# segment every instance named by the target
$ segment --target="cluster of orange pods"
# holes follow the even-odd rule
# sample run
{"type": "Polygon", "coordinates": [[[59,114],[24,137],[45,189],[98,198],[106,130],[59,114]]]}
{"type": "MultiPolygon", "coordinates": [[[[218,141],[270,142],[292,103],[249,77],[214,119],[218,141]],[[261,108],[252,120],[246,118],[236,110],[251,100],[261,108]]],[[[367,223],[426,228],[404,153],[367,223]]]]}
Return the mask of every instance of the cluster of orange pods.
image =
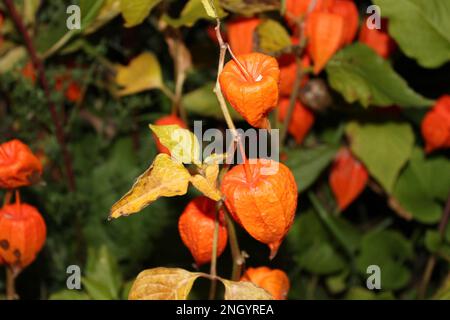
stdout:
{"type": "Polygon", "coordinates": [[[7,190],[3,207],[0,210],[0,264],[5,264],[16,274],[33,262],[45,243],[46,235],[46,225],[42,216],[36,208],[26,203],[21,203],[18,188],[31,185],[39,180],[42,173],[42,165],[40,161],[32,152],[28,146],[18,140],[11,140],[0,145],[0,188],[7,190]],[[16,199],[15,203],[10,203],[13,190],[16,190],[16,199]]]}

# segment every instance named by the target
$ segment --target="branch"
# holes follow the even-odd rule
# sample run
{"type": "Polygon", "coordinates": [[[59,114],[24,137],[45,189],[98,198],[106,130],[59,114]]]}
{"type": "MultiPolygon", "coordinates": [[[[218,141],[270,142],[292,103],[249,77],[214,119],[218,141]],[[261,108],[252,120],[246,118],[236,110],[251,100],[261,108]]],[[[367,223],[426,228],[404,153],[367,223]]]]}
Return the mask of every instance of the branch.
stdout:
{"type": "Polygon", "coordinates": [[[51,98],[51,94],[48,82],[45,76],[44,67],[42,62],[38,56],[29,34],[23,22],[14,5],[12,0],[2,0],[10,13],[11,17],[19,32],[23,38],[29,55],[35,69],[37,70],[39,83],[43,90],[47,101],[52,120],[54,124],[56,132],[56,136],[62,152],[65,164],[69,190],[74,191],[75,189],[75,179],[74,177],[71,158],[66,146],[66,141],[63,128],[58,116],[55,105],[51,98]]]}

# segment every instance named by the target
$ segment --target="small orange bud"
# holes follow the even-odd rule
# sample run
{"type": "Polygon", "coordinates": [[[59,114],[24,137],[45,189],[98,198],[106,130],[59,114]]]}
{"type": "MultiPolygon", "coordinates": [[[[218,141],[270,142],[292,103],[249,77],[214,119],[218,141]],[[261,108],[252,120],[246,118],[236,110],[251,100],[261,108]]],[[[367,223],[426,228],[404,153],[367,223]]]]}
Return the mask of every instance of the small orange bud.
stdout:
{"type": "Polygon", "coordinates": [[[432,110],[427,113],[422,122],[421,128],[422,134],[426,142],[425,151],[429,153],[437,149],[443,149],[450,148],[450,95],[444,95],[438,100],[432,110]]]}
{"type": "MultiPolygon", "coordinates": [[[[297,144],[301,144],[314,123],[314,114],[310,110],[305,107],[298,101],[296,100],[292,115],[291,120],[288,127],[288,132],[294,137],[297,144]]],[[[287,113],[290,102],[288,98],[280,99],[279,107],[279,111],[278,115],[279,121],[284,121],[287,113]]]]}
{"type": "Polygon", "coordinates": [[[20,141],[15,139],[4,143],[0,145],[0,188],[9,189],[14,189],[19,187],[31,185],[39,179],[42,172],[42,165],[40,161],[32,152],[29,147],[20,141]]]}
{"type": "Polygon", "coordinates": [[[221,188],[225,198],[225,203],[233,218],[253,237],[257,240],[268,245],[271,251],[270,258],[275,256],[281,243],[291,226],[293,222],[297,205],[297,186],[293,175],[287,166],[272,160],[251,159],[244,164],[237,165],[225,174],[222,181],[221,188]]]}
{"type": "Polygon", "coordinates": [[[251,125],[258,128],[268,128],[267,114],[277,106],[279,92],[278,87],[280,71],[276,60],[272,57],[259,53],[244,54],[236,57],[244,69],[243,71],[238,64],[232,60],[227,63],[219,77],[220,86],[226,98],[235,110],[242,115],[247,122],[251,125]]]}
{"type": "Polygon", "coordinates": [[[0,260],[11,267],[21,270],[33,262],[45,243],[46,235],[46,225],[41,215],[36,208],[30,205],[17,203],[15,204],[7,205],[0,209],[0,260]]]}
{"type": "MultiPolygon", "coordinates": [[[[181,238],[183,242],[188,248],[198,266],[202,265],[211,261],[213,246],[213,241],[215,226],[215,217],[216,203],[212,200],[204,196],[200,196],[189,202],[179,219],[178,227],[181,238]]],[[[217,256],[221,255],[226,247],[228,236],[224,220],[224,214],[221,210],[219,213],[219,233],[217,247],[217,256]]]]}
{"type": "Polygon", "coordinates": [[[288,277],[284,271],[277,269],[271,269],[267,267],[260,267],[256,268],[248,268],[245,273],[241,279],[241,281],[249,281],[253,283],[259,287],[264,289],[272,295],[275,300],[285,300],[287,296],[290,286],[290,282],[288,277]]]}
{"type": "MultiPolygon", "coordinates": [[[[155,121],[155,125],[177,125],[181,128],[186,129],[187,125],[183,122],[184,121],[175,115],[171,114],[172,115],[165,116],[155,121]]],[[[161,144],[157,136],[153,134],[153,136],[155,140],[157,149],[159,153],[165,153],[169,155],[170,155],[170,151],[165,146],[161,144]]]]}
{"type": "Polygon", "coordinates": [[[254,44],[254,33],[257,27],[260,23],[260,19],[256,18],[239,18],[231,21],[227,23],[227,35],[230,46],[234,54],[237,55],[248,54],[253,52],[254,44]]]}
{"type": "Polygon", "coordinates": [[[363,164],[353,157],[348,149],[341,149],[338,153],[331,169],[331,172],[329,176],[329,183],[338,203],[340,210],[343,210],[355,200],[364,189],[368,180],[368,173],[363,164]]]}

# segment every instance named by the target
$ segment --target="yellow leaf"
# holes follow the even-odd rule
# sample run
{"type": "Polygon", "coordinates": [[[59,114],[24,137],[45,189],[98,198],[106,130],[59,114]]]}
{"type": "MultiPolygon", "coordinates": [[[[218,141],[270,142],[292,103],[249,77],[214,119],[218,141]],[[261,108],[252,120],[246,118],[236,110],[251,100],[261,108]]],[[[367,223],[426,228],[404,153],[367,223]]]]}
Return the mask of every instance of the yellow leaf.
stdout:
{"type": "Polygon", "coordinates": [[[195,175],[191,177],[191,183],[201,192],[206,196],[211,199],[216,201],[220,200],[222,196],[220,191],[217,188],[217,179],[219,172],[219,166],[216,162],[215,164],[204,164],[201,166],[200,173],[195,175]]]}
{"type": "Polygon", "coordinates": [[[160,268],[149,269],[144,271],[139,274],[132,287],[129,294],[129,300],[186,300],[194,282],[202,274],[189,272],[183,269],[177,268],[160,268]]]}
{"type": "Polygon", "coordinates": [[[97,16],[92,23],[88,26],[84,32],[86,34],[90,34],[94,32],[116,17],[121,12],[120,7],[120,0],[106,0],[97,16]]]}
{"type": "Polygon", "coordinates": [[[258,41],[258,45],[261,51],[268,53],[275,53],[284,49],[291,46],[291,41],[289,33],[287,31],[281,24],[274,20],[268,19],[262,23],[257,27],[258,41]]]}
{"type": "Polygon", "coordinates": [[[130,191],[117,202],[113,206],[110,214],[110,218],[117,218],[124,215],[132,214],[138,212],[156,200],[160,197],[170,197],[178,195],[183,195],[187,192],[190,176],[189,172],[183,165],[172,160],[168,154],[159,154],[155,159],[153,163],[137,180],[130,191]]]}
{"type": "Polygon", "coordinates": [[[209,16],[212,18],[216,18],[218,17],[216,11],[216,10],[212,2],[213,1],[207,0],[202,0],[202,3],[208,16],[209,16]]]}
{"type": "Polygon", "coordinates": [[[220,279],[225,287],[225,300],[273,300],[273,298],[267,291],[263,289],[258,287],[252,283],[247,281],[239,282],[231,281],[223,279],[220,279]]]}
{"type": "Polygon", "coordinates": [[[146,17],[150,14],[150,12],[155,6],[161,2],[161,0],[120,0],[120,8],[123,16],[126,22],[124,27],[132,27],[138,25],[144,21],[146,17]]]}
{"type": "Polygon", "coordinates": [[[177,161],[187,164],[199,164],[200,150],[200,146],[197,138],[191,131],[182,128],[177,125],[163,125],[159,126],[150,124],[149,127],[159,139],[160,143],[170,150],[171,156],[177,161]]]}
{"type": "Polygon", "coordinates": [[[117,66],[116,83],[120,86],[124,88],[118,92],[118,96],[124,96],[155,88],[160,88],[163,86],[161,69],[158,61],[154,54],[150,52],[144,52],[132,60],[128,66],[117,66]]]}

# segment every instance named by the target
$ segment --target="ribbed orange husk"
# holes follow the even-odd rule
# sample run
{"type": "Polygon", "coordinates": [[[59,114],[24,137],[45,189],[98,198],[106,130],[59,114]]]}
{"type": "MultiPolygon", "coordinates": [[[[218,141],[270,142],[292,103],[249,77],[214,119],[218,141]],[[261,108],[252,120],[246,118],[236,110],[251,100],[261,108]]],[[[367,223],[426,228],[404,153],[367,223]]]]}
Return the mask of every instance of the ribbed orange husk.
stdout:
{"type": "Polygon", "coordinates": [[[365,44],[374,50],[377,54],[386,59],[390,56],[395,49],[396,45],[394,41],[387,32],[387,21],[385,20],[382,21],[382,29],[369,29],[366,24],[367,20],[365,20],[361,27],[359,35],[359,41],[365,44]]]}
{"type": "MultiPolygon", "coordinates": [[[[278,58],[278,60],[280,71],[280,79],[279,92],[280,96],[290,96],[293,89],[297,72],[297,65],[295,55],[291,54],[285,54],[278,58]]],[[[306,68],[310,66],[310,59],[308,55],[303,55],[301,62],[302,68],[306,68]]],[[[309,78],[306,73],[302,78],[300,86],[305,85],[309,78]]]]}
{"type": "MultiPolygon", "coordinates": [[[[309,7],[311,4],[312,0],[286,0],[286,18],[290,23],[293,18],[298,18],[304,15],[308,12],[309,7]]],[[[334,5],[335,0],[316,0],[316,4],[312,11],[326,11],[334,5]]]]}
{"type": "Polygon", "coordinates": [[[245,75],[236,62],[232,60],[227,63],[219,77],[220,86],[226,98],[235,110],[242,115],[245,120],[251,125],[258,128],[268,128],[267,114],[276,107],[278,102],[279,88],[278,90],[280,72],[277,61],[272,57],[259,53],[251,53],[237,56],[238,60],[248,73],[250,78],[245,75]]]}
{"type": "MultiPolygon", "coordinates": [[[[213,249],[213,240],[215,225],[215,217],[216,203],[212,200],[204,196],[200,196],[189,202],[179,219],[178,227],[181,238],[183,242],[188,248],[198,266],[202,265],[211,261],[213,249]]],[[[224,214],[221,210],[219,213],[219,234],[217,246],[217,256],[221,255],[226,247],[228,236],[224,220],[224,214]]]]}
{"type": "Polygon", "coordinates": [[[343,17],[337,14],[325,12],[312,12],[308,18],[306,24],[306,33],[308,37],[308,50],[314,62],[314,73],[317,74],[324,68],[326,64],[342,46],[344,42],[344,27],[345,21],[343,17]]]}
{"type": "MultiPolygon", "coordinates": [[[[178,117],[174,115],[169,115],[161,118],[155,121],[154,125],[177,125],[182,128],[186,129],[187,127],[183,120],[178,117]]],[[[164,153],[170,155],[170,151],[165,146],[161,144],[157,136],[153,134],[153,136],[155,140],[157,149],[159,153],[164,153]]]]}
{"type": "Polygon", "coordinates": [[[348,149],[345,148],[340,150],[335,159],[329,176],[329,183],[337,201],[339,209],[342,210],[346,208],[359,196],[366,186],[368,179],[368,173],[363,164],[353,157],[348,149]]]}
{"type": "Polygon", "coordinates": [[[40,161],[32,152],[27,145],[16,139],[0,144],[0,188],[7,189],[13,189],[33,184],[39,179],[42,173],[42,165],[40,161]]]}
{"type": "Polygon", "coordinates": [[[34,261],[38,253],[42,248],[45,242],[46,236],[46,225],[41,215],[35,207],[24,203],[20,204],[5,205],[0,211],[0,259],[6,264],[14,268],[23,269],[34,261]]]}
{"type": "Polygon", "coordinates": [[[221,189],[225,197],[225,203],[233,218],[253,237],[257,240],[268,245],[271,251],[270,258],[275,256],[282,241],[292,225],[297,205],[297,188],[295,180],[289,168],[284,165],[273,160],[251,159],[246,163],[235,166],[223,177],[221,189]]]}
{"type": "Polygon", "coordinates": [[[340,15],[344,18],[345,23],[344,24],[344,45],[350,44],[355,37],[358,29],[359,19],[358,9],[353,0],[335,0],[334,4],[330,8],[330,12],[340,15]]]}
{"type": "Polygon", "coordinates": [[[237,55],[248,54],[253,52],[254,44],[254,34],[256,27],[261,23],[260,19],[256,18],[239,18],[231,21],[227,23],[227,35],[229,43],[234,54],[237,55]]]}
{"type": "Polygon", "coordinates": [[[445,95],[438,100],[432,110],[427,113],[422,122],[421,127],[422,135],[426,143],[425,150],[428,153],[438,149],[443,149],[450,148],[450,95],[445,95]]]}
{"type": "MultiPolygon", "coordinates": [[[[309,109],[305,107],[298,101],[296,101],[294,107],[290,122],[288,127],[288,131],[294,138],[297,144],[301,144],[307,134],[310,130],[314,123],[314,115],[309,109]]],[[[288,109],[290,103],[288,98],[284,98],[280,100],[279,107],[278,116],[278,120],[282,122],[285,119],[288,109]]]]}
{"type": "Polygon", "coordinates": [[[267,267],[260,267],[256,268],[248,268],[243,276],[242,275],[241,281],[249,281],[253,283],[259,287],[264,289],[272,295],[275,300],[285,300],[287,296],[290,286],[290,282],[288,277],[284,271],[277,269],[271,269],[267,267]]]}

